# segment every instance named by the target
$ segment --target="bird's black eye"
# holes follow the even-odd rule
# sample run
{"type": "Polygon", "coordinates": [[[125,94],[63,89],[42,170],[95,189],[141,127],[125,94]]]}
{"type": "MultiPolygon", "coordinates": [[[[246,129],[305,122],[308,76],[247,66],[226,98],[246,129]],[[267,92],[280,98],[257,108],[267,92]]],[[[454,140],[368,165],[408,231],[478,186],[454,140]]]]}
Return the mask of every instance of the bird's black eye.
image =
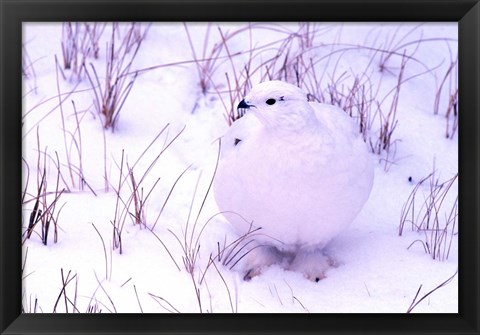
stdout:
{"type": "Polygon", "coordinates": [[[275,104],[276,100],[272,98],[269,99],[265,102],[269,105],[271,105],[275,104]]]}

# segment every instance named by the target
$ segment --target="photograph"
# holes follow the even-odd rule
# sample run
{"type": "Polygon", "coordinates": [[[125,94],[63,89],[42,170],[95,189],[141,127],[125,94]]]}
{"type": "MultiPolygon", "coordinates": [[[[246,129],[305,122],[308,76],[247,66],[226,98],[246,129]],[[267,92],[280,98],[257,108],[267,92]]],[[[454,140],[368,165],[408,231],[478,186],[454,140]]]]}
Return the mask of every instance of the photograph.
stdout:
{"type": "Polygon", "coordinates": [[[460,282],[459,197],[459,98],[466,87],[459,84],[459,22],[311,22],[223,22],[27,21],[21,22],[21,223],[21,314],[206,313],[424,314],[458,315],[460,282]]]}

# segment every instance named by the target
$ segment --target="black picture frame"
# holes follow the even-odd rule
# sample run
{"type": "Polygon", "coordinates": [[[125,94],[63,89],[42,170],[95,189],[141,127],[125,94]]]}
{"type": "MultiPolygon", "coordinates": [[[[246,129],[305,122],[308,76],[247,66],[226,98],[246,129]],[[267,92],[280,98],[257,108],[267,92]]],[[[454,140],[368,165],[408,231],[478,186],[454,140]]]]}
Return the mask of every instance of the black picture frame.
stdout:
{"type": "Polygon", "coordinates": [[[480,172],[479,124],[480,104],[480,5],[478,0],[380,0],[233,0],[229,1],[213,0],[120,0],[116,1],[94,0],[0,0],[0,104],[0,301],[0,334],[84,334],[153,334],[215,333],[222,334],[247,334],[380,333],[480,334],[479,308],[480,294],[479,176],[480,172]],[[21,60],[22,22],[30,22],[53,21],[330,21],[454,21],[459,23],[459,220],[459,314],[297,314],[215,314],[211,315],[189,314],[176,315],[136,314],[105,315],[21,314],[21,197],[21,60]]]}

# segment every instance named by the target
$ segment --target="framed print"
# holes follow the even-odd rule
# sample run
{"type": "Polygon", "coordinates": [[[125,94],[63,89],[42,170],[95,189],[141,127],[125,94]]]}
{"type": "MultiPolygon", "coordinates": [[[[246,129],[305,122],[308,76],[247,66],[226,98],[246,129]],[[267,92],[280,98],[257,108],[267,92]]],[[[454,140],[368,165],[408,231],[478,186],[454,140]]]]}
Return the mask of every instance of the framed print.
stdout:
{"type": "Polygon", "coordinates": [[[375,1],[365,2],[285,1],[177,2],[159,1],[2,1],[1,31],[1,265],[1,334],[36,333],[405,333],[479,333],[478,131],[479,127],[479,5],[477,1],[375,1]]]}

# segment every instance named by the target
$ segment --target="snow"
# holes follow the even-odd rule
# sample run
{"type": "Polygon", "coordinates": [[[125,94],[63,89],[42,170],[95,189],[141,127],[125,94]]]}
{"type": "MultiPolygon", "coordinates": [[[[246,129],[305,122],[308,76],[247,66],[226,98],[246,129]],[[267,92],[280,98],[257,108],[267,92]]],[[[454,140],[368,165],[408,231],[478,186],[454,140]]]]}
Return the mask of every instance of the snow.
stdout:
{"type": "MultiPolygon", "coordinates": [[[[458,173],[458,138],[445,138],[448,95],[456,86],[456,66],[443,87],[438,115],[434,114],[435,95],[451,63],[457,56],[457,23],[386,23],[352,24],[322,23],[314,26],[317,32],[311,42],[314,47],[304,52],[309,57],[322,60],[316,66],[324,71],[321,90],[327,90],[327,83],[337,83],[337,90],[347,92],[355,76],[360,76],[380,102],[388,113],[397,83],[403,54],[412,55],[405,67],[396,113],[397,125],[392,134],[393,143],[389,153],[370,154],[375,166],[375,181],[369,200],[352,225],[329,244],[324,251],[337,262],[319,283],[310,282],[299,273],[284,270],[275,265],[248,282],[242,280],[242,274],[219,262],[209,262],[223,245],[233,242],[238,236],[218,211],[209,187],[214,172],[218,149],[217,139],[228,129],[224,110],[230,103],[228,93],[218,94],[228,89],[226,71],[231,84],[252,58],[252,69],[276,55],[283,41],[300,29],[298,23],[258,24],[249,29],[242,23],[188,23],[187,28],[197,59],[209,59],[211,50],[228,34],[228,52],[223,48],[211,77],[213,84],[203,94],[185,26],[180,23],[154,23],[149,28],[130,70],[157,68],[140,72],[123,107],[115,130],[102,128],[103,118],[96,113],[90,81],[83,74],[78,81],[70,70],[56,71],[55,55],[62,69],[62,23],[24,23],[24,42],[34,73],[24,79],[23,138],[24,182],[27,192],[23,206],[23,232],[27,229],[45,160],[48,205],[54,200],[57,180],[56,153],[61,164],[59,190],[66,189],[57,200],[58,240],[55,244],[51,226],[47,245],[42,244],[40,223],[24,244],[23,305],[26,312],[68,312],[86,312],[91,307],[103,312],[160,313],[170,312],[341,313],[406,313],[420,288],[419,299],[454,275],[458,267],[458,226],[449,226],[446,245],[449,250],[448,259],[434,259],[422,247],[430,233],[412,231],[407,222],[401,237],[398,232],[402,210],[418,182],[435,170],[435,177],[441,184],[458,173]],[[130,166],[143,192],[145,224],[136,224],[116,199],[123,151],[123,176],[130,166]],[[127,218],[122,221],[122,250],[114,247],[113,225],[116,209],[127,218]],[[69,173],[67,151],[74,170],[81,166],[88,186],[80,187],[76,175],[73,184],[69,173]],[[184,267],[185,245],[188,253],[198,251],[192,275],[184,267]],[[385,55],[379,49],[396,50],[381,69],[380,64],[385,55]],[[65,298],[62,292],[62,271],[65,279],[75,277],[66,285],[65,298]],[[59,109],[59,91],[65,100],[59,109]],[[109,184],[105,189],[105,174],[109,184]],[[76,111],[80,126],[78,133],[76,111]]],[[[419,303],[412,313],[458,313],[458,281],[455,277],[419,303]]],[[[102,80],[105,72],[105,49],[112,36],[109,23],[99,41],[100,58],[87,57],[87,69],[91,62],[102,80]]],[[[455,181],[442,204],[439,218],[442,225],[448,216],[459,191],[455,181]]],[[[430,192],[429,181],[419,186],[416,196],[416,215],[430,192]]],[[[119,192],[125,203],[133,192],[129,177],[119,192]]],[[[378,115],[372,118],[372,141],[379,133],[378,115]]],[[[266,71],[263,67],[250,77],[255,84],[266,71]]],[[[288,46],[291,57],[302,45],[298,41],[288,46]]]]}

